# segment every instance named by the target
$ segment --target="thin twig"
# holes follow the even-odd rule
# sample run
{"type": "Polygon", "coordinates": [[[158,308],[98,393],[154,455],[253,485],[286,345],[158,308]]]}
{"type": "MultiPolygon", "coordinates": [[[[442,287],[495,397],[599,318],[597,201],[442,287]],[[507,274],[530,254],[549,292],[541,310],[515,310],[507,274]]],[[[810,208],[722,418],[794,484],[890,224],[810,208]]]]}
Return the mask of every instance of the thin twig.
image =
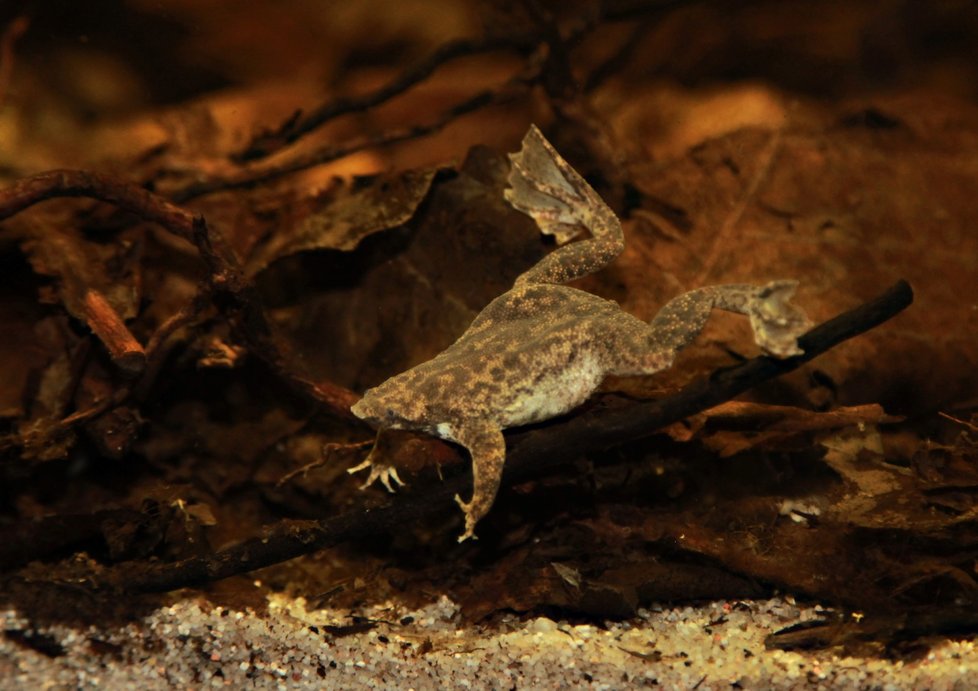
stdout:
{"type": "Polygon", "coordinates": [[[163,322],[152,335],[146,345],[147,360],[151,362],[162,358],[161,354],[164,350],[165,345],[169,338],[180,329],[189,324],[199,317],[204,308],[205,301],[209,298],[210,290],[205,285],[198,289],[191,301],[163,322]]]}
{"type": "Polygon", "coordinates": [[[618,73],[631,59],[639,47],[644,44],[649,33],[655,25],[655,19],[647,18],[636,24],[627,38],[608,58],[593,69],[584,81],[582,89],[584,93],[590,94],[600,86],[613,75],[618,73]]]}
{"type": "Polygon", "coordinates": [[[198,181],[174,191],[168,196],[178,202],[184,202],[220,191],[253,187],[285,176],[344,158],[360,151],[388,146],[405,141],[421,138],[436,133],[460,117],[490,105],[497,105],[513,99],[524,93],[539,74],[539,61],[533,60],[528,68],[509,80],[501,87],[482,91],[446,110],[434,120],[427,123],[389,130],[378,135],[364,138],[347,144],[325,146],[309,152],[300,154],[284,162],[273,165],[246,167],[232,174],[198,181]]]}
{"type": "Polygon", "coordinates": [[[244,149],[232,158],[237,161],[245,162],[266,157],[277,152],[330,121],[344,115],[364,111],[382,104],[403,93],[413,86],[425,80],[440,67],[460,57],[511,49],[524,51],[536,44],[532,34],[522,33],[517,35],[474,39],[460,39],[443,44],[424,60],[406,69],[391,81],[372,92],[356,97],[341,97],[316,107],[306,114],[299,112],[274,130],[263,132],[253,138],[244,149]]]}
{"type": "MultiPolygon", "coordinates": [[[[541,42],[536,32],[519,32],[510,35],[452,40],[440,46],[425,59],[407,68],[388,83],[371,92],[359,96],[338,98],[319,105],[306,113],[299,109],[276,128],[259,132],[242,150],[231,157],[236,162],[243,163],[265,158],[282,150],[323,125],[342,116],[365,111],[387,102],[425,80],[441,67],[458,58],[506,50],[527,53],[541,42]]],[[[566,45],[573,46],[603,20],[620,21],[647,14],[660,15],[687,3],[689,0],[660,0],[653,2],[646,1],[626,3],[610,8],[602,7],[575,22],[567,33],[566,45]]],[[[376,146],[393,143],[400,139],[365,146],[376,146]]],[[[537,8],[538,19],[543,13],[537,8]]],[[[550,22],[555,30],[557,24],[550,22]]],[[[566,61],[566,55],[560,59],[566,61]]]]}
{"type": "Polygon", "coordinates": [[[114,364],[127,374],[134,375],[143,371],[146,363],[146,354],[142,346],[130,331],[117,311],[99,291],[88,288],[83,298],[84,315],[86,323],[106,347],[114,364]]]}
{"type": "MultiPolygon", "coordinates": [[[[867,331],[895,316],[912,302],[913,292],[906,282],[900,281],[880,296],[814,328],[798,340],[805,354],[782,360],[762,356],[702,378],[675,395],[656,401],[635,403],[618,408],[594,410],[566,421],[517,435],[507,456],[504,483],[510,484],[582,454],[649,436],[660,428],[717,405],[771,379],[791,371],[842,342],[867,331]]],[[[353,511],[321,521],[282,521],[269,528],[262,537],[252,538],[212,554],[160,565],[125,564],[112,569],[103,584],[133,592],[157,592],[206,583],[258,569],[344,542],[357,540],[392,531],[454,506],[453,497],[471,485],[471,472],[464,472],[443,483],[412,494],[406,494],[378,509],[353,511]]]]}
{"type": "Polygon", "coordinates": [[[148,340],[146,347],[146,366],[140,378],[131,385],[131,393],[134,401],[141,402],[145,400],[153,386],[168,354],[177,343],[172,337],[181,329],[199,320],[206,307],[210,303],[211,293],[209,285],[206,281],[200,285],[191,301],[159,325],[148,340]]]}
{"type": "Polygon", "coordinates": [[[376,442],[372,439],[366,441],[351,443],[328,443],[324,445],[320,457],[313,461],[291,471],[282,476],[275,484],[275,488],[280,488],[289,483],[298,476],[306,477],[310,471],[326,465],[332,461],[338,451],[355,451],[368,448],[376,442]]]}
{"type": "Polygon", "coordinates": [[[60,169],[46,172],[22,179],[0,191],[0,222],[38,203],[51,199],[67,197],[83,197],[95,199],[113,204],[147,221],[156,223],[172,233],[193,242],[193,214],[163,198],[137,186],[94,171],[60,169]]]}
{"type": "Polygon", "coordinates": [[[938,415],[946,419],[954,422],[969,429],[973,432],[978,432],[978,425],[973,424],[964,420],[960,419],[942,411],[938,411],[938,415]]]}

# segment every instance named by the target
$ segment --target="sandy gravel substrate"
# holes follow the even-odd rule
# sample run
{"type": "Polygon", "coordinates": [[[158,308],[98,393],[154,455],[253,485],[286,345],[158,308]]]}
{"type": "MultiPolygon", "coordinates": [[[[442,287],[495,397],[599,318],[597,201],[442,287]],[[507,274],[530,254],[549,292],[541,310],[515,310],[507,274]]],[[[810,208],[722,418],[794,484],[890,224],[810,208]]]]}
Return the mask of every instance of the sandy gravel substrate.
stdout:
{"type": "Polygon", "coordinates": [[[820,607],[801,607],[786,599],[748,602],[719,602],[700,607],[641,610],[637,619],[598,626],[508,615],[484,625],[461,627],[459,607],[445,597],[421,609],[408,610],[393,603],[374,604],[360,611],[306,610],[304,600],[272,595],[266,614],[216,607],[202,601],[186,600],[158,609],[139,622],[122,627],[78,630],[61,625],[34,631],[22,615],[9,610],[0,614],[6,635],[0,641],[0,686],[5,689],[140,689],[233,687],[286,689],[437,688],[492,689],[580,688],[611,689],[648,687],[714,689],[792,688],[955,689],[978,688],[978,649],[973,641],[947,641],[933,648],[923,659],[911,663],[765,650],[763,640],[768,633],[821,616],[820,607]]]}

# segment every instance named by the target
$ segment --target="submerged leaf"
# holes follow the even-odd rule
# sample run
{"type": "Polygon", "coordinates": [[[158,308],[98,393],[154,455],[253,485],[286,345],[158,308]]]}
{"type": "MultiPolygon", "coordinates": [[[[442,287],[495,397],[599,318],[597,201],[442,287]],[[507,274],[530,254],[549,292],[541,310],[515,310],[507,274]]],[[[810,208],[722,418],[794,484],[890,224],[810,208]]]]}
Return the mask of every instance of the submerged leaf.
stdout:
{"type": "Polygon", "coordinates": [[[426,196],[437,171],[433,168],[355,179],[330,190],[322,199],[317,199],[306,216],[289,227],[276,229],[265,244],[255,250],[247,265],[249,273],[257,274],[277,260],[305,251],[328,249],[346,251],[353,251],[363,239],[374,233],[403,225],[415,214],[418,206],[426,196]]]}

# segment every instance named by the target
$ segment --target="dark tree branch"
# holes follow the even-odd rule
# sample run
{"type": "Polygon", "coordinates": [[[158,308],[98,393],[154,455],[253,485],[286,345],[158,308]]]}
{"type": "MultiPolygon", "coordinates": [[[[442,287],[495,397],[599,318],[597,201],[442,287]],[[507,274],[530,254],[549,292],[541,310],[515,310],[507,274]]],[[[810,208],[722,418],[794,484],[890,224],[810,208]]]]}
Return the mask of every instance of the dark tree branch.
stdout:
{"type": "MultiPolygon", "coordinates": [[[[518,434],[508,455],[504,480],[508,485],[579,455],[651,435],[660,428],[710,408],[764,382],[791,371],[842,342],[867,331],[895,316],[913,302],[912,288],[902,280],[880,296],[814,328],[798,340],[805,354],[782,360],[762,356],[702,378],[675,395],[656,401],[636,403],[619,409],[597,409],[557,424],[518,434]]],[[[352,511],[333,518],[316,521],[283,521],[269,528],[264,536],[250,539],[210,555],[152,567],[133,564],[120,565],[111,570],[107,584],[132,592],[157,592],[206,583],[261,568],[344,542],[358,540],[393,530],[454,506],[453,495],[466,492],[472,481],[468,471],[420,493],[405,495],[378,509],[352,511]]]]}
{"type": "Polygon", "coordinates": [[[447,109],[432,121],[391,130],[345,144],[325,146],[306,153],[299,154],[284,162],[272,165],[247,167],[229,175],[197,181],[173,192],[170,197],[178,202],[183,202],[220,191],[253,187],[288,175],[344,158],[360,151],[382,147],[427,136],[436,133],[462,116],[488,106],[502,104],[525,93],[539,75],[540,65],[538,59],[531,59],[527,68],[499,87],[482,91],[447,109]]]}
{"type": "Polygon", "coordinates": [[[300,110],[275,129],[258,135],[232,159],[243,164],[265,158],[290,145],[327,122],[343,115],[364,111],[386,102],[424,80],[440,66],[461,56],[508,49],[530,53],[522,70],[503,85],[477,93],[446,110],[431,122],[397,128],[345,144],[324,146],[310,152],[298,154],[282,162],[269,165],[245,165],[234,173],[195,181],[173,191],[169,197],[178,204],[220,191],[253,187],[285,176],[344,158],[360,151],[383,147],[435,134],[458,118],[491,105],[504,103],[526,93],[534,84],[556,72],[562,75],[560,82],[566,85],[571,82],[569,52],[602,21],[623,21],[639,16],[662,16],[690,0],[644,0],[597,10],[571,23],[563,36],[552,21],[543,40],[538,34],[520,33],[502,37],[457,40],[444,44],[425,60],[406,70],[388,84],[360,97],[338,99],[321,105],[305,116],[300,110]]]}
{"type": "MultiPolygon", "coordinates": [[[[453,40],[441,45],[428,57],[406,69],[389,82],[371,92],[356,97],[339,97],[315,107],[306,113],[300,109],[274,129],[267,129],[254,136],[243,150],[232,156],[232,160],[241,163],[262,159],[278,152],[325,124],[342,116],[365,111],[387,102],[425,80],[441,67],[458,58],[499,51],[511,51],[527,54],[541,43],[541,36],[536,32],[518,32],[510,35],[453,40]]],[[[568,33],[568,44],[576,43],[599,23],[602,17],[612,21],[626,19],[636,15],[665,13],[683,2],[644,2],[625,6],[613,10],[601,8],[592,16],[576,23],[568,33]]],[[[552,49],[559,49],[565,85],[572,81],[568,56],[564,52],[564,42],[558,33],[556,23],[535,2],[527,4],[552,49]]],[[[401,138],[365,145],[359,148],[395,143],[401,138]]],[[[413,137],[419,137],[434,132],[422,130],[420,125],[413,137]]]]}
{"type": "Polygon", "coordinates": [[[391,81],[372,92],[356,97],[337,98],[314,108],[304,115],[301,110],[274,130],[261,132],[251,140],[245,149],[232,158],[237,161],[245,162],[266,157],[277,152],[330,121],[344,115],[364,111],[384,103],[401,94],[426,79],[440,67],[460,57],[504,50],[525,51],[536,44],[533,35],[524,33],[510,36],[455,40],[444,44],[424,60],[408,68],[391,81]]]}
{"type": "MultiPolygon", "coordinates": [[[[443,44],[425,59],[407,68],[390,81],[373,91],[359,96],[336,98],[313,108],[307,112],[299,110],[274,129],[266,129],[254,136],[243,150],[232,156],[233,160],[242,163],[265,158],[280,151],[321,126],[344,115],[362,112],[387,102],[425,80],[441,67],[458,58],[500,51],[511,51],[526,54],[539,45],[541,38],[538,32],[518,32],[511,35],[458,39],[443,44]]],[[[688,0],[643,0],[639,2],[614,3],[608,7],[595,6],[589,17],[580,18],[568,32],[567,45],[573,45],[602,21],[621,21],[644,15],[660,16],[680,6],[687,4],[688,0]]],[[[563,52],[563,41],[557,32],[556,22],[535,2],[527,2],[527,7],[549,43],[563,52]]],[[[558,58],[565,66],[565,84],[571,79],[568,56],[562,55],[558,58]]]]}
{"type": "Polygon", "coordinates": [[[769,649],[792,650],[808,650],[835,647],[851,648],[858,654],[859,646],[873,641],[886,641],[889,647],[925,636],[960,636],[972,634],[978,630],[978,613],[971,604],[959,604],[943,605],[935,603],[906,609],[898,612],[873,612],[864,618],[854,619],[841,614],[792,626],[768,635],[765,639],[765,647],[769,649]]]}
{"type": "Polygon", "coordinates": [[[9,187],[0,191],[0,222],[38,203],[51,199],[66,197],[86,197],[110,203],[143,219],[158,224],[170,232],[193,243],[193,214],[143,188],[97,172],[78,170],[53,170],[19,180],[9,187]]]}

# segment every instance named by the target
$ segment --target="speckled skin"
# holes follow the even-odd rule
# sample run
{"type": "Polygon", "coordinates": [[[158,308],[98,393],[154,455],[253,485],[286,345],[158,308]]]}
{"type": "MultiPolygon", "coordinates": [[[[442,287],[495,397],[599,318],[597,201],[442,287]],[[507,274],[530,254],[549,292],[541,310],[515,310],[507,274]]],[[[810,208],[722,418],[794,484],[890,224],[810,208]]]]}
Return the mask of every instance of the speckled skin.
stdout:
{"type": "MultiPolygon", "coordinates": [[[[497,492],[505,459],[504,429],[540,421],[565,413],[584,402],[607,375],[638,375],[654,373],[670,366],[677,352],[699,334],[713,307],[749,315],[757,342],[771,355],[786,357],[800,353],[795,339],[810,326],[803,314],[787,303],[797,284],[786,280],[761,286],[731,285],[700,288],[673,299],[648,324],[622,311],[617,303],[561,284],[595,272],[617,257],[625,246],[620,221],[594,191],[555,151],[535,126],[529,129],[519,153],[511,155],[512,166],[506,198],[513,206],[534,218],[541,229],[564,243],[586,229],[592,237],[558,248],[516,279],[514,287],[491,302],[453,345],[434,358],[371,388],[351,411],[378,429],[414,429],[461,444],[469,450],[473,461],[474,489],[470,503],[455,497],[465,514],[465,530],[460,540],[473,537],[475,524],[489,511],[497,492]]],[[[400,482],[394,470],[372,455],[350,472],[371,467],[367,485],[379,479],[390,489],[390,479],[400,482]]]]}

